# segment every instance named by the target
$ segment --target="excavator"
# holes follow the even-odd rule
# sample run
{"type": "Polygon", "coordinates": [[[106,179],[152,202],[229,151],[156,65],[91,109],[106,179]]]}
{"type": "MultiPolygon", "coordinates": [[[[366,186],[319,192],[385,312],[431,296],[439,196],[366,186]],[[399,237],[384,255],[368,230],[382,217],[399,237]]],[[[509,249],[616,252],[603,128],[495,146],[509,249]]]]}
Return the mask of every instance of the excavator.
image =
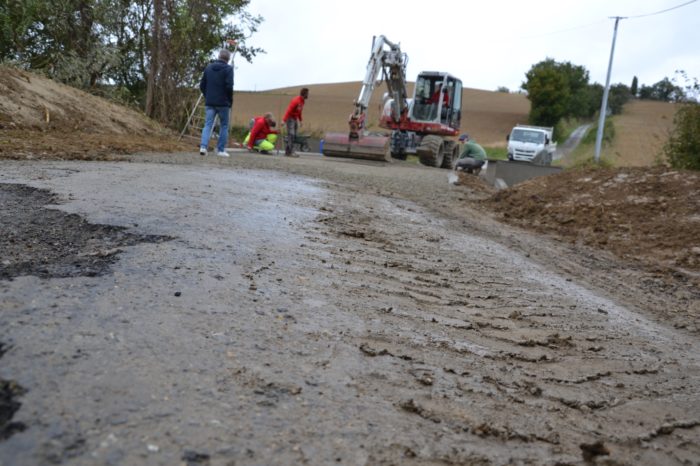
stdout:
{"type": "Polygon", "coordinates": [[[325,133],[322,153],[326,156],[388,161],[392,158],[403,160],[410,154],[416,154],[423,165],[441,168],[453,168],[459,154],[459,146],[453,138],[460,131],[462,84],[461,80],[445,72],[424,71],[419,74],[416,80],[413,98],[408,98],[406,77],[407,55],[401,51],[399,44],[391,42],[384,36],[373,37],[372,50],[359,96],[354,103],[354,111],[349,117],[349,133],[325,133]],[[387,133],[373,133],[366,130],[367,110],[373,92],[384,81],[389,89],[384,95],[382,112],[378,126],[391,131],[387,133]]]}

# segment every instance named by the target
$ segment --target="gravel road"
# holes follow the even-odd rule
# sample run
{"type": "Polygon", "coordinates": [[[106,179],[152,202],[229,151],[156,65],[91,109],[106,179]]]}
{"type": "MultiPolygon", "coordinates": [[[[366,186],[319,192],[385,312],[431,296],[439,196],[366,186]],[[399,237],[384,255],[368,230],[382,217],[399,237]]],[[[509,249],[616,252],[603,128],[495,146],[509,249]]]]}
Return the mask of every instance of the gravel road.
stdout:
{"type": "Polygon", "coordinates": [[[227,159],[189,155],[139,155],[126,162],[3,162],[0,191],[6,215],[0,232],[5,239],[0,275],[0,377],[2,381],[0,465],[70,464],[255,465],[286,464],[412,465],[571,464],[696,464],[700,455],[700,344],[690,331],[669,326],[664,316],[680,309],[672,296],[654,295],[625,265],[604,254],[546,239],[503,225],[471,205],[490,193],[478,184],[448,185],[448,172],[398,162],[388,166],[307,155],[294,159],[237,153],[227,159]]]}

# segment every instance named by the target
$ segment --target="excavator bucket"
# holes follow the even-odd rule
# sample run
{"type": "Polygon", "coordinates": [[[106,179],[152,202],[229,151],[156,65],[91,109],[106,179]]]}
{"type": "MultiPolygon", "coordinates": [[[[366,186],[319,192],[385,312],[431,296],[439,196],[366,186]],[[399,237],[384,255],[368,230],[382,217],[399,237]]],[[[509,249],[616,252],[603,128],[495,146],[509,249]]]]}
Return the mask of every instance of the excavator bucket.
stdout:
{"type": "Polygon", "coordinates": [[[324,138],[323,147],[323,155],[333,157],[340,157],[382,161],[391,161],[390,146],[389,147],[390,137],[370,135],[361,136],[357,139],[350,139],[348,133],[327,133],[324,138]]]}

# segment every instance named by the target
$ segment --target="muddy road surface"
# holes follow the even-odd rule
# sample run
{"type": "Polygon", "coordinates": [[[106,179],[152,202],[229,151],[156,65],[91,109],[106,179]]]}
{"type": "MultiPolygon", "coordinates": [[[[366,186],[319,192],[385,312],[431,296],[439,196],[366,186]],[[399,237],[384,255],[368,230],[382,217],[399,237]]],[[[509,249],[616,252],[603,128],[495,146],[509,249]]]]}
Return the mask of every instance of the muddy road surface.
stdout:
{"type": "Polygon", "coordinates": [[[4,240],[0,280],[1,465],[70,464],[310,465],[697,464],[700,457],[700,346],[693,320],[680,327],[667,323],[695,303],[656,293],[635,271],[611,257],[506,227],[470,205],[489,194],[477,185],[449,186],[447,172],[399,163],[386,166],[308,156],[286,159],[237,153],[229,160],[187,155],[137,157],[138,162],[2,162],[0,190],[6,221],[1,227],[4,240]]]}

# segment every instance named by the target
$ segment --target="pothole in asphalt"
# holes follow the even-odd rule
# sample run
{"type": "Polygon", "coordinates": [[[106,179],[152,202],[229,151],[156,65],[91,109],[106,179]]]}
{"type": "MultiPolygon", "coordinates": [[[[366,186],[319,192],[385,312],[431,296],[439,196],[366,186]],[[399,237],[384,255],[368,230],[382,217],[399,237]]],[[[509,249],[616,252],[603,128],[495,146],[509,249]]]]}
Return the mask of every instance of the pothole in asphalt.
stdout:
{"type": "Polygon", "coordinates": [[[108,272],[109,268],[118,258],[121,248],[141,243],[154,243],[168,241],[172,237],[153,235],[140,235],[127,232],[126,228],[111,225],[91,224],[77,214],[70,214],[44,206],[59,203],[59,197],[49,191],[22,185],[0,183],[0,231],[0,276],[0,280],[11,280],[15,277],[29,275],[45,278],[59,278],[85,276],[99,276],[108,272]]]}

